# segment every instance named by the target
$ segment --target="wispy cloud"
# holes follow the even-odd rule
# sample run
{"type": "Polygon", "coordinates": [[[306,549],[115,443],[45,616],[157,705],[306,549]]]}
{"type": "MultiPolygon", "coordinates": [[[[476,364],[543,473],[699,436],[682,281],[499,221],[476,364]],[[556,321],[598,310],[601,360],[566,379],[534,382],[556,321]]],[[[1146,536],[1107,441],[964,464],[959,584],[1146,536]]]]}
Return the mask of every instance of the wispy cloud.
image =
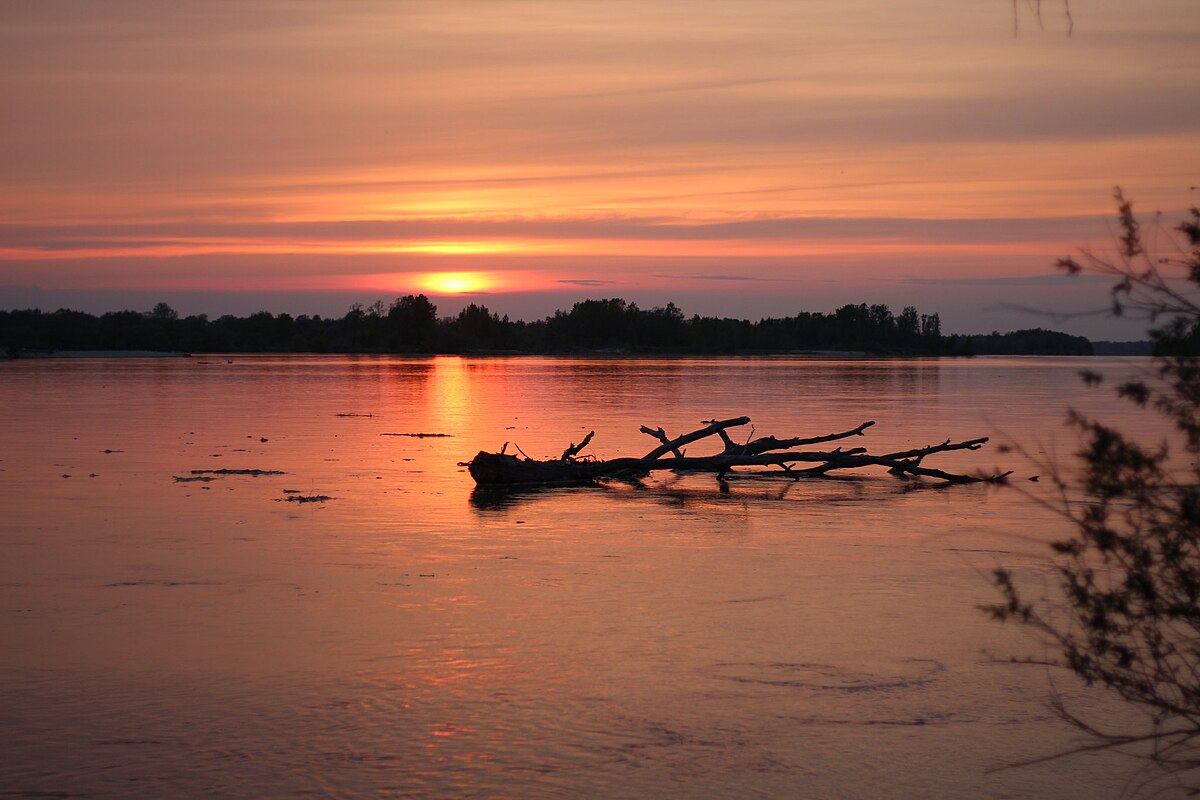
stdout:
{"type": "Polygon", "coordinates": [[[693,281],[707,281],[754,282],[785,282],[791,279],[784,278],[749,275],[703,274],[656,274],[651,277],[663,279],[693,281]]]}
{"type": "Polygon", "coordinates": [[[695,221],[659,216],[607,216],[586,216],[485,218],[465,217],[435,219],[411,218],[349,220],[313,220],[300,222],[203,220],[137,223],[20,225],[0,223],[0,246],[50,250],[150,247],[167,245],[229,243],[236,249],[237,243],[290,241],[298,244],[331,245],[361,243],[401,243],[413,241],[544,240],[554,241],[587,240],[669,242],[757,241],[761,242],[853,240],[888,241],[899,243],[974,244],[1026,241],[1077,242],[1106,233],[1107,218],[1097,215],[1039,218],[931,218],[865,217],[849,219],[825,216],[760,218],[734,221],[695,221]]]}
{"type": "Polygon", "coordinates": [[[1114,283],[1113,278],[1104,276],[1083,274],[1074,275],[1058,274],[988,277],[940,277],[936,278],[918,277],[907,277],[900,279],[901,283],[915,285],[938,286],[1026,286],[1033,287],[1040,286],[1051,287],[1075,285],[1082,283],[1090,284],[1105,283],[1114,283]]]}

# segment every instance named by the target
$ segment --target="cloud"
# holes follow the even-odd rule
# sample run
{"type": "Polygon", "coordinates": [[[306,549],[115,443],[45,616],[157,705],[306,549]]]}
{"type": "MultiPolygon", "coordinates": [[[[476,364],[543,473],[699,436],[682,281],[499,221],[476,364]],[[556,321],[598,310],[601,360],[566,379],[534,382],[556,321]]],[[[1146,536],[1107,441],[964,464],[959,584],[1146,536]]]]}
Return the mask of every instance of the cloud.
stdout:
{"type": "Polygon", "coordinates": [[[166,222],[29,225],[0,224],[0,245],[39,250],[127,249],[185,245],[226,245],[233,251],[252,243],[294,243],[300,251],[315,245],[343,245],[349,250],[362,243],[396,243],[429,241],[544,240],[584,240],[665,242],[734,241],[786,242],[795,241],[863,240],[941,244],[975,244],[1022,241],[1073,242],[1107,236],[1107,217],[1095,215],[1030,218],[933,218],[871,217],[847,218],[826,216],[778,217],[728,221],[694,221],[662,216],[610,216],[545,217],[327,220],[296,222],[204,220],[198,219],[166,222]]]}
{"type": "Polygon", "coordinates": [[[793,279],[784,278],[766,277],[749,275],[695,274],[655,274],[650,277],[665,279],[696,281],[728,281],[741,282],[745,281],[754,282],[786,282],[793,279]]]}
{"type": "MultiPolygon", "coordinates": [[[[367,180],[388,171],[447,188],[464,175],[494,176],[500,165],[535,165],[554,173],[569,165],[619,173],[634,165],[665,164],[706,175],[748,164],[802,184],[815,167],[853,165],[881,175],[911,146],[925,178],[945,169],[947,153],[977,145],[1020,143],[1026,160],[1051,180],[1113,163],[1112,145],[1124,136],[1194,135],[1200,128],[1200,106],[1182,101],[1195,87],[1195,17],[1186,1],[1148,13],[1133,2],[1092,15],[1069,42],[1011,41],[1005,13],[981,14],[969,4],[860,2],[751,0],[737,8],[706,0],[591,3],[343,2],[243,0],[234,14],[207,3],[43,1],[11,4],[0,38],[4,59],[3,92],[10,109],[0,140],[11,185],[124,190],[158,204],[147,190],[178,184],[186,193],[305,181],[321,175],[367,180]],[[1069,164],[1036,147],[1051,140],[1075,144],[1069,164]]],[[[1011,178],[984,158],[973,176],[1011,178]]],[[[624,195],[619,179],[605,201],[624,195]]],[[[711,179],[704,195],[726,187],[711,179]]]]}
{"type": "Polygon", "coordinates": [[[1090,284],[1103,283],[1110,284],[1115,281],[1111,276],[1089,275],[1044,274],[1040,275],[1010,276],[976,278],[966,277],[937,278],[917,277],[902,277],[899,282],[905,284],[935,286],[1066,286],[1084,283],[1090,284]]]}
{"type": "Polygon", "coordinates": [[[614,285],[619,282],[611,280],[587,279],[558,279],[555,283],[589,287],[596,287],[610,285],[614,285]]]}

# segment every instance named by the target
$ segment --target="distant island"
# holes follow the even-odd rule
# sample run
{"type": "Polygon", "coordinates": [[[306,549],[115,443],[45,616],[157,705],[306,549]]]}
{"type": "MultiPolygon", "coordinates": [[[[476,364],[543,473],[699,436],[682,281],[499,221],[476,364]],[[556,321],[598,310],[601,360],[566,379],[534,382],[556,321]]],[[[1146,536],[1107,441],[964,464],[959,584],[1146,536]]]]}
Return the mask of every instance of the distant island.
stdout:
{"type": "Polygon", "coordinates": [[[1149,342],[1102,342],[1096,347],[1084,337],[1041,329],[973,335],[942,335],[939,314],[922,314],[909,305],[896,315],[884,304],[848,304],[830,313],[805,312],[789,317],[750,320],[685,315],[675,304],[645,309],[619,298],[584,300],[541,320],[527,321],[498,316],[483,305],[470,304],[455,316],[438,317],[436,306],[424,295],[407,295],[386,306],[381,300],[367,307],[355,303],[343,317],[273,314],[264,310],[245,317],[195,315],[182,318],[165,302],[146,312],[124,311],[96,315],[64,309],[46,313],[37,309],[0,311],[0,352],[12,358],[60,351],[97,351],[454,354],[723,354],[852,353],[905,356],[950,355],[1148,355],[1149,342]]]}

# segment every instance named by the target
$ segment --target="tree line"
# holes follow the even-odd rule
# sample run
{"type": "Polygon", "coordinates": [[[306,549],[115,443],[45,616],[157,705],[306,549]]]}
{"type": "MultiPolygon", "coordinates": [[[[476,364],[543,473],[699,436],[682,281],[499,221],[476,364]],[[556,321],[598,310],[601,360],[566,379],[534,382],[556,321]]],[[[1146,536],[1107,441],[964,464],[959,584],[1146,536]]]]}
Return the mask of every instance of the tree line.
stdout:
{"type": "Polygon", "coordinates": [[[53,350],[141,350],[191,352],[227,352],[399,353],[403,354],[624,352],[635,353],[721,354],[811,351],[852,351],[892,355],[961,355],[1014,352],[1089,354],[1088,340],[1042,330],[975,336],[943,336],[938,314],[921,314],[911,305],[895,315],[886,304],[846,304],[832,313],[800,312],[796,316],[750,320],[686,315],[673,303],[647,309],[619,298],[584,300],[541,320],[523,321],[496,314],[483,305],[471,304],[454,316],[438,317],[437,307],[423,294],[398,297],[391,304],[353,305],[343,317],[275,314],[263,310],[245,317],[227,315],[212,319],[203,314],[182,317],[165,302],[146,312],[124,311],[96,315],[65,309],[0,311],[0,349],[11,356],[53,350]]]}

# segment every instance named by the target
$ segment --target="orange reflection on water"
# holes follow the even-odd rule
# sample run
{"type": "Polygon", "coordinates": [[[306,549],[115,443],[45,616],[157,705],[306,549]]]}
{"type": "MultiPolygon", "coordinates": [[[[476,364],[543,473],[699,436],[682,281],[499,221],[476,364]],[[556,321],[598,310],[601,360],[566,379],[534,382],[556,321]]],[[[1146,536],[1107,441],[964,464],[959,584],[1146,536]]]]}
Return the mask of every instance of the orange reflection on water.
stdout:
{"type": "Polygon", "coordinates": [[[429,385],[425,413],[431,424],[441,430],[448,431],[473,433],[474,424],[482,421],[479,409],[474,403],[474,394],[480,387],[472,384],[472,375],[464,359],[457,357],[439,357],[433,360],[434,369],[429,385]]]}
{"type": "Polygon", "coordinates": [[[464,650],[447,650],[432,655],[426,654],[422,660],[426,661],[418,671],[406,676],[407,680],[420,686],[441,688],[458,687],[462,690],[476,691],[484,686],[502,681],[506,683],[520,677],[527,677],[529,672],[518,670],[510,655],[480,656],[468,656],[464,650]]]}
{"type": "MultiPolygon", "coordinates": [[[[707,418],[748,413],[763,435],[819,434],[877,418],[865,443],[878,451],[1008,430],[1042,442],[1061,429],[1063,403],[1116,402],[1080,394],[1075,371],[1097,360],[563,359],[239,356],[168,360],[6,364],[0,394],[10,425],[0,482],[9,502],[0,531],[0,608],[5,614],[4,706],[28,762],[52,777],[67,757],[93,775],[113,774],[114,750],[79,735],[80,716],[107,731],[95,741],[192,740],[120,766],[181,796],[213,794],[214,781],[237,772],[220,752],[279,753],[265,768],[286,779],[296,763],[317,764],[339,779],[341,795],[474,796],[601,796],[637,772],[639,794],[669,794],[695,765],[713,763],[758,796],[793,796],[800,775],[813,796],[886,796],[878,775],[938,786],[937,796],[1084,796],[1066,791],[1103,771],[1060,764],[1030,785],[992,787],[944,754],[983,764],[1005,751],[1035,756],[1061,747],[1058,731],[1042,721],[1042,683],[978,659],[981,648],[1016,649],[975,607],[987,599],[986,569],[994,564],[1032,565],[1043,544],[1019,538],[1054,532],[1018,493],[979,487],[904,492],[889,475],[821,482],[733,482],[731,495],[720,494],[710,476],[664,477],[641,487],[547,490],[473,504],[470,479],[457,463],[512,441],[534,456],[556,456],[593,427],[598,457],[645,453],[652,443],[636,426],[661,424],[674,435],[707,418]],[[173,481],[195,468],[280,469],[282,475],[226,476],[202,485],[173,481]],[[288,489],[335,498],[302,506],[284,501],[288,489]],[[797,769],[763,774],[753,766],[782,757],[797,769]],[[862,775],[860,752],[880,755],[876,775],[862,775]],[[553,784],[521,784],[521,775],[552,776],[553,784]],[[80,744],[69,756],[57,754],[64,740],[80,744]],[[801,765],[830,765],[815,777],[801,765]]],[[[959,470],[992,466],[987,451],[955,457],[959,470]]],[[[30,789],[49,794],[63,785],[31,778],[30,789]]],[[[120,794],[81,779],[79,793],[120,794]]],[[[293,797],[312,788],[289,784],[270,793],[293,797]]]]}
{"type": "Polygon", "coordinates": [[[437,725],[431,730],[432,736],[440,738],[447,738],[471,734],[475,732],[473,728],[467,727],[459,727],[450,722],[445,722],[437,725]]]}

